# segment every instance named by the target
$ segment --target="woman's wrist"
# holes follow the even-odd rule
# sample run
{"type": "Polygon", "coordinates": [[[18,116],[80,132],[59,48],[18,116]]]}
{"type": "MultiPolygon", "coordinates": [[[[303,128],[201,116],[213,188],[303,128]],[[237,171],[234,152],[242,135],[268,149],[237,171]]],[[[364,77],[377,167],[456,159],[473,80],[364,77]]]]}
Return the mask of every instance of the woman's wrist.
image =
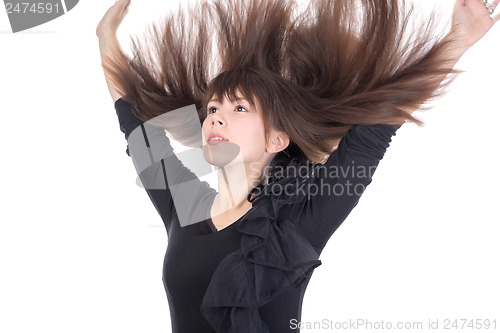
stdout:
{"type": "Polygon", "coordinates": [[[101,56],[109,54],[113,50],[120,49],[120,46],[117,38],[115,34],[110,34],[105,36],[99,37],[99,47],[101,55],[101,56]]]}
{"type": "Polygon", "coordinates": [[[458,61],[463,55],[472,45],[469,45],[466,40],[462,37],[462,35],[458,29],[453,29],[445,36],[444,40],[449,40],[452,47],[451,46],[450,53],[451,57],[455,58],[458,61]]]}
{"type": "Polygon", "coordinates": [[[447,43],[447,47],[448,51],[442,54],[446,59],[442,59],[449,65],[451,62],[453,65],[457,63],[464,54],[469,48],[468,44],[460,38],[460,34],[455,30],[451,30],[442,40],[443,43],[447,43]]]}

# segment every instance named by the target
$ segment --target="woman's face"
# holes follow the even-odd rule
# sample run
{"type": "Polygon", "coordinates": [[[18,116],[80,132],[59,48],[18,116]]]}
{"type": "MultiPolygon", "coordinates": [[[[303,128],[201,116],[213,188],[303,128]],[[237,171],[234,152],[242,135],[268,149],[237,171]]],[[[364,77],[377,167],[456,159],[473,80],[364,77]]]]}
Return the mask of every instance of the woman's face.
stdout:
{"type": "Polygon", "coordinates": [[[231,103],[224,95],[224,99],[219,101],[214,98],[210,100],[207,106],[207,116],[202,125],[203,141],[208,154],[206,157],[210,164],[222,166],[232,161],[241,153],[244,163],[249,165],[253,162],[264,162],[268,160],[270,155],[266,150],[266,142],[262,115],[262,111],[258,106],[254,107],[239,94],[239,99],[231,103]]]}

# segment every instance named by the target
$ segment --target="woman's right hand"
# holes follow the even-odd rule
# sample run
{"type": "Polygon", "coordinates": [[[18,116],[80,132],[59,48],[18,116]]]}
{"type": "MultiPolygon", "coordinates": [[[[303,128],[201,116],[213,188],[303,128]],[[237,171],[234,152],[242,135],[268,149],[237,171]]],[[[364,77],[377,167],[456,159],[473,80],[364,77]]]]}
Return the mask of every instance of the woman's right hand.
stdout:
{"type": "Polygon", "coordinates": [[[99,40],[99,45],[101,49],[101,53],[106,51],[110,46],[114,46],[113,44],[117,43],[116,33],[118,28],[120,24],[127,12],[127,8],[131,0],[117,0],[113,6],[109,8],[103,17],[100,21],[96,29],[96,34],[99,40]]]}

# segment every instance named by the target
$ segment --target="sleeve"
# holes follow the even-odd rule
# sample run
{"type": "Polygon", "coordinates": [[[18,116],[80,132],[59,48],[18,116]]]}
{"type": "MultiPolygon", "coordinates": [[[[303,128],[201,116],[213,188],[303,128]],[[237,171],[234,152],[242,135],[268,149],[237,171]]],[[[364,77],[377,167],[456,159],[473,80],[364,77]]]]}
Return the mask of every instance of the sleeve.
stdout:
{"type": "MultiPolygon", "coordinates": [[[[133,106],[121,98],[115,102],[115,107],[119,121],[121,131],[125,134],[127,145],[126,153],[131,157],[139,179],[138,184],[145,189],[170,234],[172,218],[177,217],[181,226],[185,226],[207,219],[210,215],[210,210],[216,191],[209,186],[207,182],[200,181],[197,175],[184,165],[174,151],[164,129],[149,122],[145,123],[134,114],[132,110],[133,106]]],[[[202,156],[201,149],[192,149],[186,153],[194,162],[202,156]]],[[[194,116],[197,116],[194,108],[194,116]]]]}
{"type": "Polygon", "coordinates": [[[396,132],[402,125],[375,124],[377,125],[354,125],[340,141],[336,150],[332,153],[324,164],[318,168],[308,192],[308,198],[299,215],[299,226],[314,247],[323,249],[328,240],[356,205],[367,186],[371,183],[373,175],[378,165],[396,132]]]}

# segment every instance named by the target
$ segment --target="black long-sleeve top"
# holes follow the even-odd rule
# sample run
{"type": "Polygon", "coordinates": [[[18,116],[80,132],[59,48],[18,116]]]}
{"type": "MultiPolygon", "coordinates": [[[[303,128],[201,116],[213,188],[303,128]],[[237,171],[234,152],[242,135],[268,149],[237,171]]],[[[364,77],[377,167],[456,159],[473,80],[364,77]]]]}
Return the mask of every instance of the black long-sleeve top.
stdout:
{"type": "Polygon", "coordinates": [[[356,205],[397,130],[402,125],[354,125],[341,140],[337,148],[323,164],[307,165],[294,159],[288,167],[298,170],[294,175],[274,179],[268,186],[259,186],[249,198],[253,207],[235,222],[217,232],[210,218],[210,208],[216,193],[206,182],[202,182],[174,154],[168,138],[163,131],[144,123],[132,113],[132,105],[120,98],[115,105],[121,129],[128,143],[126,152],[132,159],[145,189],[164,223],[169,238],[163,265],[163,281],[169,305],[173,333],[237,332],[242,333],[269,332],[273,333],[298,332],[291,323],[300,321],[303,297],[313,270],[320,265],[319,255],[329,239],[356,205]],[[271,184],[295,190],[289,192],[272,190],[271,184]],[[189,184],[187,189],[171,187],[175,184],[189,184]]]}

